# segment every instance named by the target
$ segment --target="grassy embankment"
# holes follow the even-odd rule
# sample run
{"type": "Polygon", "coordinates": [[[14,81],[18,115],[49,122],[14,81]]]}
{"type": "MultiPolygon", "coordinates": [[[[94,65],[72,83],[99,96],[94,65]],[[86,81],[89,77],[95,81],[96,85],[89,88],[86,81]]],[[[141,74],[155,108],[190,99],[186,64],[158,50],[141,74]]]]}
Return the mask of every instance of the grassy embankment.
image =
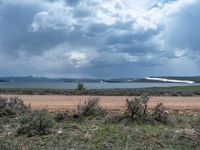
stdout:
{"type": "MultiPolygon", "coordinates": [[[[98,149],[111,149],[115,150],[122,149],[193,149],[200,149],[200,116],[196,115],[191,116],[186,114],[167,114],[169,121],[165,122],[162,121],[154,118],[153,113],[149,111],[145,116],[143,112],[142,115],[135,113],[138,118],[130,118],[128,112],[124,113],[113,114],[99,108],[98,105],[89,104],[89,107],[78,107],[78,112],[69,112],[65,113],[61,112],[57,113],[39,112],[33,113],[28,111],[24,114],[18,115],[14,112],[19,112],[18,107],[9,106],[9,109],[1,109],[0,124],[0,149],[75,149],[89,149],[93,150],[98,149]],[[11,108],[18,111],[13,111],[11,116],[10,113],[11,108]],[[104,112],[102,113],[96,113],[98,112],[104,112]],[[52,132],[45,132],[50,131],[52,132]]],[[[145,105],[140,105],[143,110],[145,105]]],[[[163,110],[160,109],[159,112],[163,110]]],[[[161,112],[162,116],[163,112],[161,112]]]]}
{"type": "Polygon", "coordinates": [[[191,116],[183,115],[175,115],[178,122],[176,125],[167,125],[159,124],[155,125],[139,124],[125,123],[121,122],[117,123],[111,123],[105,124],[103,118],[88,118],[83,121],[77,121],[69,120],[59,123],[54,127],[57,132],[52,134],[40,136],[38,135],[31,137],[27,137],[26,135],[16,136],[15,133],[19,124],[18,119],[14,118],[0,118],[0,121],[4,123],[4,125],[1,125],[0,134],[1,134],[0,141],[0,148],[3,149],[64,149],[113,149],[155,149],[200,149],[199,136],[193,133],[193,129],[191,126],[196,122],[196,118],[191,116]],[[58,133],[62,128],[62,133],[58,133]]]}

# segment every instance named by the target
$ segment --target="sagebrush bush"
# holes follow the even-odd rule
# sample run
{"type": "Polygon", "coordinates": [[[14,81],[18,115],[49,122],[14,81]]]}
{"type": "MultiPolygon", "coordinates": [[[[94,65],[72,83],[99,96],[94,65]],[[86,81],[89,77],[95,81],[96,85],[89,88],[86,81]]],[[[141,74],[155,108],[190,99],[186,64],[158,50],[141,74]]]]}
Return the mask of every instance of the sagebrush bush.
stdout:
{"type": "Polygon", "coordinates": [[[149,100],[150,99],[146,96],[142,96],[140,97],[136,97],[130,100],[128,99],[126,99],[126,111],[125,113],[129,116],[130,116],[131,119],[140,119],[146,117],[147,113],[147,106],[148,108],[147,104],[149,100]]]}
{"type": "Polygon", "coordinates": [[[7,103],[7,100],[9,100],[5,97],[1,97],[0,95],[0,110],[2,111],[5,107],[7,103]]]}
{"type": "Polygon", "coordinates": [[[166,111],[165,106],[164,108],[163,103],[158,103],[155,108],[154,111],[153,115],[155,120],[157,121],[165,124],[168,123],[168,113],[166,111]]]}
{"type": "Polygon", "coordinates": [[[142,97],[136,97],[130,100],[127,99],[126,102],[126,109],[125,114],[132,120],[141,121],[147,123],[153,124],[157,122],[159,122],[165,124],[169,123],[170,122],[169,115],[162,103],[157,104],[153,111],[153,113],[149,112],[148,111],[148,105],[149,97],[145,95],[140,96],[142,97]]]}
{"type": "Polygon", "coordinates": [[[101,114],[105,112],[104,108],[103,110],[102,107],[99,106],[99,98],[95,97],[91,97],[93,98],[90,98],[83,103],[85,104],[79,104],[77,107],[77,109],[76,116],[82,117],[80,116],[93,116],[101,114]]]}
{"type": "Polygon", "coordinates": [[[28,113],[23,115],[20,120],[21,124],[18,130],[18,133],[21,134],[27,134],[28,136],[32,136],[36,134],[37,134],[41,135],[50,133],[50,129],[54,126],[55,123],[53,118],[50,113],[45,110],[36,110],[38,111],[33,111],[33,112],[28,114],[28,113]]]}
{"type": "Polygon", "coordinates": [[[0,95],[0,116],[7,115],[20,115],[24,113],[30,112],[31,110],[30,105],[28,106],[24,104],[22,100],[18,97],[15,97],[17,96],[6,98],[8,97],[1,97],[0,95]]]}

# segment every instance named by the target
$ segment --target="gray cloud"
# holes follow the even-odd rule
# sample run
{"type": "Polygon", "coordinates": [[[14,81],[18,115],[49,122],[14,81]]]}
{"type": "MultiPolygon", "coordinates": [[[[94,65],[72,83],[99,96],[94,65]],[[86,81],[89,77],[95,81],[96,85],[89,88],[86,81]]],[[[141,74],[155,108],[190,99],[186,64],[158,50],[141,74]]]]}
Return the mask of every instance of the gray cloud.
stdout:
{"type": "Polygon", "coordinates": [[[200,25],[200,20],[197,18],[200,18],[200,14],[199,11],[200,7],[200,3],[194,5],[192,5],[188,7],[183,10],[183,13],[179,13],[175,16],[173,17],[171,21],[176,23],[171,25],[168,29],[167,27],[167,32],[169,29],[167,41],[172,47],[176,47],[182,49],[190,49],[196,51],[200,51],[200,31],[198,28],[200,25]]]}
{"type": "Polygon", "coordinates": [[[74,6],[78,5],[78,4],[80,0],[65,0],[65,2],[69,5],[74,6]]]}
{"type": "Polygon", "coordinates": [[[196,65],[200,64],[199,52],[200,48],[200,34],[198,29],[200,22],[198,19],[200,15],[199,11],[200,5],[199,1],[191,1],[189,2],[185,0],[149,1],[144,0],[140,1],[116,1],[62,0],[42,0],[44,1],[34,0],[27,1],[21,0],[12,1],[0,0],[0,69],[4,71],[0,75],[10,75],[14,74],[21,75],[26,75],[30,74],[37,75],[64,75],[68,76],[107,77],[121,77],[159,75],[176,75],[180,71],[183,75],[188,73],[178,68],[187,61],[187,65],[191,69],[189,75],[194,75],[200,71],[196,65]]]}

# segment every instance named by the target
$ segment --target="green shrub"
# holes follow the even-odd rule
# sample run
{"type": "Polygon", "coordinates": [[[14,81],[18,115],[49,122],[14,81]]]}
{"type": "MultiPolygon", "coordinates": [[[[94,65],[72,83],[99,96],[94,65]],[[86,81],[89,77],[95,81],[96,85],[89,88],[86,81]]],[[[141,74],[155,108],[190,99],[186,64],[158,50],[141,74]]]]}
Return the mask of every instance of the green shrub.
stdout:
{"type": "Polygon", "coordinates": [[[89,99],[85,101],[83,105],[79,104],[77,107],[77,113],[75,114],[77,117],[86,116],[96,116],[101,114],[105,112],[99,105],[99,98],[93,97],[94,98],[89,98],[89,99]]]}
{"type": "Polygon", "coordinates": [[[21,121],[21,125],[18,130],[18,133],[21,134],[28,134],[28,136],[32,136],[36,134],[37,134],[41,135],[50,133],[50,129],[54,126],[55,123],[53,118],[47,111],[43,110],[39,110],[35,111],[31,112],[33,113],[25,114],[23,115],[20,121],[21,121]]]}
{"type": "Polygon", "coordinates": [[[86,89],[82,83],[78,83],[77,88],[75,90],[76,94],[79,95],[85,94],[86,90],[86,89]]]}
{"type": "Polygon", "coordinates": [[[15,97],[6,98],[8,97],[0,97],[0,116],[7,115],[20,115],[24,113],[30,112],[31,110],[30,105],[28,106],[24,104],[22,100],[18,97],[14,96],[15,97]]]}
{"type": "Polygon", "coordinates": [[[0,139],[0,150],[14,150],[12,149],[18,150],[19,149],[17,145],[16,145],[10,141],[5,139],[0,139]]]}

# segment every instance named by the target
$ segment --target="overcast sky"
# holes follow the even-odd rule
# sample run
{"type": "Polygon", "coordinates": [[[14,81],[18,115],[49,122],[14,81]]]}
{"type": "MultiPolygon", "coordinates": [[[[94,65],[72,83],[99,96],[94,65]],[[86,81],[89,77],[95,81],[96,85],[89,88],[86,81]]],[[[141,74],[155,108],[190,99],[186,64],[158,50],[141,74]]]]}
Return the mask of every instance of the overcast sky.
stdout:
{"type": "Polygon", "coordinates": [[[57,77],[72,77],[76,78],[83,77],[103,78],[126,77],[131,77],[169,75],[200,75],[200,0],[0,0],[0,76],[23,76],[27,75],[57,77]]]}

